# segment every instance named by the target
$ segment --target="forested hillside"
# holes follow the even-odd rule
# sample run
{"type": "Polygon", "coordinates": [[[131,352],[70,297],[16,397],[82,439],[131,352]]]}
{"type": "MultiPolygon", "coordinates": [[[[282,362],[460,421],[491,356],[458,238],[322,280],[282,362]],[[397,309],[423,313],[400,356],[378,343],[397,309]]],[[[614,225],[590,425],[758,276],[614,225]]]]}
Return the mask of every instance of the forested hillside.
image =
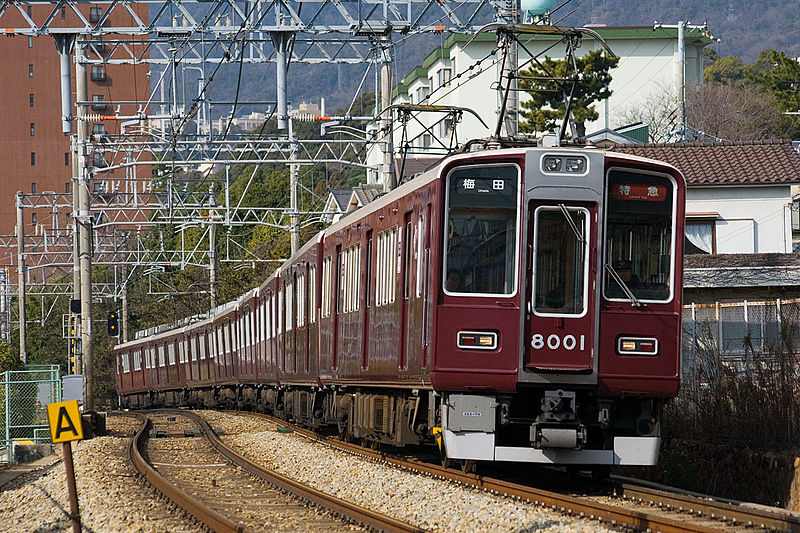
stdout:
{"type": "MultiPolygon", "coordinates": [[[[561,22],[573,25],[597,24],[616,25],[650,25],[656,20],[669,24],[676,24],[680,19],[695,24],[707,23],[712,34],[721,41],[711,46],[720,56],[735,55],[741,56],[745,61],[752,62],[759,51],[769,48],[784,52],[793,57],[800,56],[800,20],[797,3],[778,0],[762,0],[746,2],[742,0],[655,0],[647,2],[639,2],[627,0],[582,0],[582,6],[561,22]]],[[[553,22],[576,7],[577,3],[573,0],[553,15],[553,22]]]]}

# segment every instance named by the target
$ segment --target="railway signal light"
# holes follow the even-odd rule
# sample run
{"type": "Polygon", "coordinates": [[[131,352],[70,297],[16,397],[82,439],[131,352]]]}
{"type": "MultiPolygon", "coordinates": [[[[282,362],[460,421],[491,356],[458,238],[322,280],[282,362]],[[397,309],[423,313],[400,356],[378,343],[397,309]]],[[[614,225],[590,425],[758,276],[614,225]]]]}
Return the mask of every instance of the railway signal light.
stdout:
{"type": "Polygon", "coordinates": [[[118,314],[116,311],[110,311],[107,316],[107,328],[109,336],[115,337],[119,337],[118,314]]]}

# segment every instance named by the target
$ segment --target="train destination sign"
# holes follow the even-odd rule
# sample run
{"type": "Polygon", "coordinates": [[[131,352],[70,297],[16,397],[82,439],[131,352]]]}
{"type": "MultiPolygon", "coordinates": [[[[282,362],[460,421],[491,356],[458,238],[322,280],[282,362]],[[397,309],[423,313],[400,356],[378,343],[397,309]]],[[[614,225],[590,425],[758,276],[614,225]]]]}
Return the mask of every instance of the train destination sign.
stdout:
{"type": "Polygon", "coordinates": [[[661,202],[667,199],[667,188],[662,185],[629,183],[631,184],[621,183],[615,185],[610,192],[613,199],[618,200],[653,201],[661,202]]]}

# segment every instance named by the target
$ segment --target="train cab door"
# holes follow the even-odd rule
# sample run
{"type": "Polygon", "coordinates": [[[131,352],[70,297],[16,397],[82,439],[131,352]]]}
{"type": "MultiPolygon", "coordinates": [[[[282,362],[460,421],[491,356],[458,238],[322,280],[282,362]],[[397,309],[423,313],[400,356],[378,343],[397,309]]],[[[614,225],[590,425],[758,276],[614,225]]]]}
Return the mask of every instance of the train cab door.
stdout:
{"type": "Polygon", "coordinates": [[[527,319],[525,370],[533,372],[566,372],[588,374],[594,371],[594,358],[593,343],[595,323],[596,266],[597,204],[593,203],[535,200],[530,203],[528,232],[529,238],[527,269],[528,289],[526,297],[527,319]]]}

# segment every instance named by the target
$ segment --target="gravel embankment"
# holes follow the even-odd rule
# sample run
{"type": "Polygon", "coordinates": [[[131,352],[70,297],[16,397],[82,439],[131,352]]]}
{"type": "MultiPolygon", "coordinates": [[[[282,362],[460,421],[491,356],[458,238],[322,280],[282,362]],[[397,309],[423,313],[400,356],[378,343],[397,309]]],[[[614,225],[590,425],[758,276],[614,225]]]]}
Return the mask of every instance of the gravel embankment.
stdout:
{"type": "MultiPolygon", "coordinates": [[[[166,532],[206,532],[203,526],[194,521],[142,480],[129,461],[127,451],[130,439],[125,432],[138,427],[138,421],[127,417],[107,417],[107,427],[111,435],[72,443],[80,511],[84,531],[100,533],[119,532],[161,533],[166,532]]],[[[62,461],[51,467],[23,476],[0,490],[0,529],[5,532],[52,532],[71,531],[71,522],[68,516],[69,504],[65,473],[62,461]]],[[[55,447],[60,453],[60,445],[55,447]]]]}
{"type": "Polygon", "coordinates": [[[277,432],[275,425],[263,420],[203,410],[203,415],[211,425],[224,431],[223,440],[249,458],[280,473],[341,498],[410,523],[433,532],[498,532],[507,531],[600,532],[613,531],[598,522],[569,517],[529,504],[517,502],[505,498],[380,464],[323,446],[295,435],[277,432]]]}

